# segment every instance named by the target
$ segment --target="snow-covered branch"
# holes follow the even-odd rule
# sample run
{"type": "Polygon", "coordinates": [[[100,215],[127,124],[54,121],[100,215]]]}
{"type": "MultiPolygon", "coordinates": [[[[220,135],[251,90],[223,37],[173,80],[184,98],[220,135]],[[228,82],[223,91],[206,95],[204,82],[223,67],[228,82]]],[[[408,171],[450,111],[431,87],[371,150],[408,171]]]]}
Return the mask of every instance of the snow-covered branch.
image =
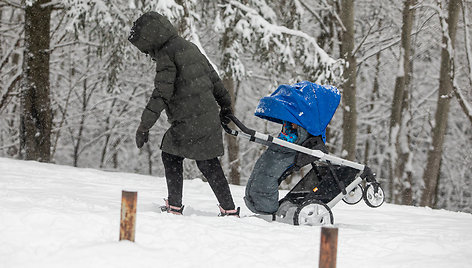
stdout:
{"type": "Polygon", "coordinates": [[[284,26],[280,26],[272,24],[259,15],[256,11],[241,3],[236,1],[230,1],[230,5],[231,4],[246,12],[246,14],[249,18],[251,23],[250,26],[255,29],[259,29],[265,33],[266,33],[269,38],[272,35],[276,35],[281,36],[284,34],[300,37],[307,41],[313,46],[323,62],[325,62],[328,64],[332,64],[336,62],[336,60],[332,58],[322,49],[318,45],[315,38],[301,31],[297,30],[289,29],[284,26]]]}
{"type": "Polygon", "coordinates": [[[343,68],[343,61],[334,59],[327,54],[317,43],[316,39],[310,35],[300,30],[292,29],[272,23],[266,19],[255,9],[234,0],[229,2],[229,6],[225,11],[227,18],[229,13],[234,13],[234,10],[240,10],[242,17],[237,22],[235,27],[243,43],[257,43],[258,45],[255,49],[267,54],[275,53],[279,55],[272,59],[272,64],[278,65],[285,64],[293,66],[298,62],[302,63],[304,68],[316,74],[318,83],[325,83],[329,81],[333,82],[338,80],[342,76],[343,68]]]}

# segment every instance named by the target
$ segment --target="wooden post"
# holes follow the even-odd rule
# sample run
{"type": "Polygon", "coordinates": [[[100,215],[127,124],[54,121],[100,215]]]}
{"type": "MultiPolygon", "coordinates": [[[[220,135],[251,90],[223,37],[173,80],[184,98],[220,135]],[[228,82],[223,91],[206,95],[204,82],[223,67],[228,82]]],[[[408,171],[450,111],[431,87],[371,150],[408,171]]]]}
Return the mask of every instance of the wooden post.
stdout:
{"type": "Polygon", "coordinates": [[[134,242],[135,240],[135,225],[136,219],[137,197],[137,192],[122,191],[121,215],[120,228],[120,236],[119,240],[128,240],[134,242]]]}
{"type": "Polygon", "coordinates": [[[338,229],[329,227],[321,227],[320,251],[319,264],[319,268],[335,268],[336,266],[337,249],[338,229]]]}

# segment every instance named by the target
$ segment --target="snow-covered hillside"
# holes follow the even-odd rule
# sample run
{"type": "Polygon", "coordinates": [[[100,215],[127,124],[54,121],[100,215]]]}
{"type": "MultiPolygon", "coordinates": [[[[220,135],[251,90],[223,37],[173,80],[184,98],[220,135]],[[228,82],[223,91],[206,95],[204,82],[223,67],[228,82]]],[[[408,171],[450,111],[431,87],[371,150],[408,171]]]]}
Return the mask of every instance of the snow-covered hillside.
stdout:
{"type": "MultiPolygon", "coordinates": [[[[184,183],[184,217],[158,213],[158,208],[166,194],[165,178],[121,173],[116,173],[0,158],[0,268],[23,267],[249,267],[318,267],[320,227],[297,226],[265,221],[252,215],[243,205],[244,187],[231,186],[236,202],[242,209],[242,218],[217,218],[218,210],[216,200],[209,186],[197,177],[184,183]],[[118,241],[122,189],[138,191],[138,206],[136,242],[118,241]]],[[[338,267],[354,268],[359,267],[449,267],[470,267],[472,255],[472,214],[386,204],[376,210],[368,207],[362,202],[352,207],[341,202],[334,209],[335,224],[339,229],[338,254],[338,267]]]]}

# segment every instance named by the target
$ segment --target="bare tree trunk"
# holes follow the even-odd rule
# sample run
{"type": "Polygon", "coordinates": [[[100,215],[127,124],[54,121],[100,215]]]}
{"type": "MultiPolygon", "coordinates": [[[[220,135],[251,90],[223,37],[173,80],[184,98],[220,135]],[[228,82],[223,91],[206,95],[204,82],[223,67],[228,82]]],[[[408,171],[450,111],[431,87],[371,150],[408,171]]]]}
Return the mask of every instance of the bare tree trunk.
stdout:
{"type": "MultiPolygon", "coordinates": [[[[2,21],[3,17],[3,7],[4,6],[0,5],[0,22],[2,21]]],[[[3,50],[1,45],[0,48],[0,59],[3,58],[3,50]]],[[[0,44],[4,43],[3,42],[3,39],[1,34],[0,36],[0,44]]],[[[2,92],[1,88],[0,91],[1,92],[2,92]]],[[[1,109],[1,105],[0,107],[1,109]]]]}
{"type": "MultiPolygon", "coordinates": [[[[100,166],[99,164],[100,169],[104,168],[105,164],[106,164],[105,162],[106,158],[106,154],[108,150],[108,146],[110,141],[111,135],[112,134],[107,134],[105,137],[105,139],[101,154],[100,162],[100,166]]],[[[107,123],[107,127],[105,131],[109,132],[109,127],[108,129],[109,122],[105,122],[107,123]]]]}
{"type": "Polygon", "coordinates": [[[20,130],[21,136],[21,147],[24,152],[24,158],[28,160],[34,160],[44,162],[50,162],[50,149],[51,143],[50,139],[52,124],[52,119],[50,95],[49,67],[50,51],[50,29],[51,5],[45,5],[51,1],[47,0],[39,0],[30,5],[26,5],[25,12],[25,39],[24,62],[24,78],[22,87],[21,102],[22,109],[20,130]]]}
{"type": "MultiPolygon", "coordinates": [[[[87,113],[88,105],[94,90],[95,90],[96,85],[89,89],[88,80],[86,77],[83,82],[82,99],[82,111],[81,118],[78,135],[77,137],[77,141],[74,147],[74,167],[78,167],[78,161],[80,156],[81,150],[80,146],[83,138],[83,132],[85,128],[85,122],[87,118],[87,113]]],[[[86,65],[87,70],[89,67],[90,62],[90,58],[88,57],[87,56],[86,65]]],[[[89,54],[91,49],[87,48],[87,54],[89,54]]]]}
{"type": "Polygon", "coordinates": [[[179,35],[188,40],[191,40],[192,38],[191,28],[192,26],[190,10],[190,5],[192,5],[189,1],[185,0],[176,0],[175,2],[182,7],[183,12],[183,16],[181,18],[177,23],[176,27],[179,34],[179,35]]]}
{"type": "Polygon", "coordinates": [[[86,114],[88,101],[87,94],[87,79],[85,79],[83,83],[82,108],[82,112],[77,139],[77,141],[75,145],[74,144],[73,165],[75,167],[77,167],[80,154],[80,147],[82,139],[82,134],[85,127],[86,114]]]}
{"type": "MultiPolygon", "coordinates": [[[[336,29],[336,20],[331,11],[329,13],[322,17],[322,22],[320,19],[320,25],[324,25],[322,33],[318,36],[317,40],[318,40],[320,46],[329,54],[334,54],[335,39],[336,29]]],[[[327,125],[326,132],[326,142],[331,141],[331,137],[332,133],[330,124],[327,125]]],[[[335,10],[339,8],[339,6],[334,6],[335,10]]],[[[314,81],[317,78],[313,77],[314,81]]],[[[337,5],[334,2],[333,5],[337,5]]],[[[313,14],[317,14],[314,11],[313,14]]]]}
{"type": "Polygon", "coordinates": [[[405,92],[406,84],[406,78],[409,74],[409,67],[411,44],[411,35],[412,25],[414,17],[414,11],[410,7],[416,3],[416,0],[404,0],[403,16],[403,20],[401,36],[400,61],[399,68],[396,79],[395,83],[394,94],[392,102],[392,111],[390,119],[389,139],[393,139],[392,134],[392,129],[397,126],[401,125],[402,115],[402,108],[404,101],[405,92]]]}
{"type": "Polygon", "coordinates": [[[343,141],[342,145],[343,155],[349,160],[355,160],[357,128],[356,92],[356,77],[357,65],[355,56],[353,55],[354,43],[354,0],[342,0],[341,9],[341,20],[344,26],[342,34],[341,47],[341,56],[348,64],[347,68],[344,72],[344,76],[345,82],[342,87],[343,91],[342,105],[343,109],[343,141]]]}
{"type": "Polygon", "coordinates": [[[405,138],[405,125],[402,120],[404,112],[408,107],[408,95],[406,92],[410,74],[411,34],[414,17],[414,10],[410,8],[416,4],[416,0],[404,0],[403,20],[401,36],[400,61],[399,68],[395,82],[394,93],[392,103],[392,111],[390,119],[389,137],[390,159],[390,188],[392,200],[396,203],[401,203],[403,198],[403,194],[407,195],[411,195],[411,186],[404,182],[406,177],[404,172],[405,166],[409,157],[409,151],[408,144],[401,144],[408,142],[405,138]]]}
{"type": "MultiPolygon", "coordinates": [[[[375,74],[374,79],[372,93],[370,99],[371,101],[370,110],[371,112],[374,108],[374,102],[379,92],[379,80],[380,64],[380,60],[381,52],[379,51],[376,56],[376,62],[374,76],[375,74]]],[[[367,134],[368,138],[367,138],[365,146],[364,159],[364,163],[368,163],[370,147],[371,142],[370,139],[372,132],[372,127],[369,125],[367,128],[367,134]]]]}
{"type": "Polygon", "coordinates": [[[112,101],[111,106],[108,115],[105,121],[106,125],[105,132],[108,133],[105,137],[105,141],[102,150],[101,158],[100,163],[100,168],[103,168],[105,165],[106,155],[108,151],[108,146],[109,146],[112,133],[112,131],[111,131],[114,127],[114,125],[111,126],[111,117],[113,113],[113,110],[115,106],[116,102],[116,98],[112,101]]]}
{"type": "Polygon", "coordinates": [[[153,175],[152,171],[153,169],[153,161],[152,152],[149,141],[145,146],[146,146],[146,150],[148,163],[148,173],[149,175],[153,175]]]}
{"type": "MultiPolygon", "coordinates": [[[[228,159],[230,167],[229,181],[231,184],[240,185],[240,172],[239,149],[239,144],[237,138],[233,136],[229,135],[225,135],[227,143],[228,153],[228,159]]],[[[234,80],[231,78],[224,78],[223,83],[225,87],[229,92],[231,96],[232,100],[232,107],[233,113],[235,110],[235,89],[234,80]]]]}
{"type": "MultiPolygon", "coordinates": [[[[450,0],[448,9],[449,13],[446,21],[447,25],[447,32],[443,32],[443,45],[441,55],[441,61],[439,87],[439,92],[435,117],[435,122],[432,133],[432,146],[428,153],[426,167],[423,176],[425,186],[420,205],[425,206],[433,206],[435,202],[438,182],[440,173],[440,169],[443,147],[448,119],[452,89],[452,83],[450,73],[454,71],[451,61],[453,55],[449,55],[449,51],[453,52],[454,48],[457,24],[460,5],[460,0],[450,0]]],[[[442,29],[445,29],[443,18],[441,20],[442,29]]]]}
{"type": "MultiPolygon", "coordinates": [[[[221,41],[221,46],[223,51],[222,68],[225,72],[223,76],[223,83],[225,87],[228,91],[231,96],[232,102],[231,102],[233,113],[236,113],[235,107],[236,97],[235,78],[233,74],[231,66],[232,56],[228,51],[232,47],[235,40],[237,34],[234,31],[235,25],[231,25],[233,26],[228,27],[225,32],[221,41]]],[[[224,135],[226,136],[226,140],[228,152],[228,158],[230,169],[229,182],[236,185],[240,185],[240,172],[239,149],[239,144],[236,138],[232,136],[224,135]]],[[[246,1],[242,1],[242,3],[246,4],[246,1]]]]}
{"type": "Polygon", "coordinates": [[[121,138],[117,138],[117,139],[113,144],[113,156],[112,154],[113,167],[114,169],[118,169],[119,165],[118,150],[119,152],[118,148],[121,142],[121,138]]]}
{"type": "MultiPolygon", "coordinates": [[[[403,129],[407,130],[402,137],[402,138],[406,139],[406,143],[408,147],[407,154],[400,157],[399,168],[403,174],[404,182],[402,182],[401,195],[401,204],[408,205],[413,205],[414,200],[413,197],[413,172],[407,164],[412,161],[413,154],[412,154],[411,131],[411,125],[412,112],[410,108],[411,106],[411,91],[405,91],[409,94],[405,98],[403,110],[408,112],[408,118],[404,118],[406,125],[403,129]]],[[[408,88],[413,75],[413,61],[410,61],[409,70],[409,74],[406,78],[406,86],[408,88]]],[[[414,54],[414,50],[412,46],[411,53],[414,54]]]]}

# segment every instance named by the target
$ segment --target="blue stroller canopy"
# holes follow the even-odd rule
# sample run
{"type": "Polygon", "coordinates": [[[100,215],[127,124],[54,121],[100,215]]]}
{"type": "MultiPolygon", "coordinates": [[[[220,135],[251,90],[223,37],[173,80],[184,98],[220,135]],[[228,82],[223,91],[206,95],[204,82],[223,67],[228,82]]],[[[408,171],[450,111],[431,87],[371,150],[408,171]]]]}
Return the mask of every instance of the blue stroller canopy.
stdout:
{"type": "Polygon", "coordinates": [[[301,126],[308,131],[311,135],[316,136],[321,135],[325,141],[326,128],[333,116],[339,104],[341,96],[337,88],[329,85],[319,85],[308,81],[304,81],[291,85],[280,85],[275,92],[268,96],[261,99],[255,111],[255,116],[278,123],[282,123],[282,121],[287,121],[301,126]]]}

